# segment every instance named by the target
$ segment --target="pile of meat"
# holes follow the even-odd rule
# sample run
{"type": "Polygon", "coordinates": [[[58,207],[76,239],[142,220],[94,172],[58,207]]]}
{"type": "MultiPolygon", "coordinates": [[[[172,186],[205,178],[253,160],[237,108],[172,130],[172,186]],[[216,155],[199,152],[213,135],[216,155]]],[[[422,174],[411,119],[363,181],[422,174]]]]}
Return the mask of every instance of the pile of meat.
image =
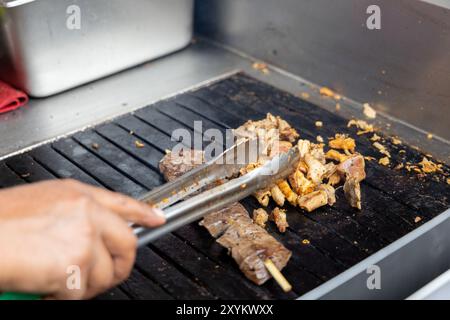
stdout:
{"type": "MultiPolygon", "coordinates": [[[[227,249],[246,277],[255,283],[260,285],[267,281],[271,277],[264,264],[267,259],[271,260],[280,271],[287,265],[292,253],[268,233],[265,229],[254,223],[247,210],[240,203],[235,203],[219,211],[208,214],[199,224],[204,226],[214,238],[216,238],[218,243],[227,249]]],[[[194,160],[203,159],[203,151],[192,150],[190,154],[184,154],[181,152],[177,155],[170,154],[165,156],[160,163],[160,170],[164,175],[166,180],[170,181],[193,169],[199,162],[194,160]]]]}
{"type": "MultiPolygon", "coordinates": [[[[268,233],[264,228],[269,219],[275,222],[280,232],[284,232],[288,226],[285,210],[278,208],[284,206],[286,201],[309,212],[326,205],[332,205],[336,202],[335,186],[344,181],[344,193],[352,206],[361,209],[361,200],[360,183],[365,177],[365,166],[364,157],[355,152],[355,141],[345,135],[338,134],[329,141],[329,150],[325,153],[323,143],[314,143],[308,140],[298,140],[300,136],[286,121],[269,113],[265,119],[258,121],[250,121],[233,131],[238,139],[245,138],[258,139],[263,147],[258,161],[249,165],[241,170],[242,175],[259,167],[280,153],[284,153],[294,147],[299,148],[300,160],[287,180],[279,181],[266,189],[257,191],[254,195],[262,207],[267,207],[271,197],[278,206],[269,214],[262,208],[254,211],[252,219],[246,209],[240,203],[235,203],[219,211],[208,215],[200,222],[219,243],[226,248],[247,277],[257,284],[262,284],[271,277],[264,264],[267,259],[271,260],[280,271],[285,267],[292,253],[268,233]]],[[[169,182],[192,169],[205,159],[202,151],[193,150],[185,153],[167,155],[160,161],[160,170],[169,182]]]]}
{"type": "MultiPolygon", "coordinates": [[[[262,154],[257,163],[253,163],[241,170],[241,174],[245,174],[261,166],[278,154],[286,152],[296,144],[300,152],[301,159],[287,180],[279,181],[267,189],[258,191],[254,195],[260,204],[265,207],[269,205],[270,197],[280,207],[284,206],[286,199],[292,206],[297,206],[309,212],[326,205],[332,205],[336,202],[335,187],[344,180],[344,192],[351,205],[356,208],[361,209],[361,200],[360,183],[365,177],[365,166],[364,157],[355,151],[356,145],[354,140],[343,134],[337,134],[328,142],[329,150],[325,153],[324,149],[325,143],[314,143],[308,140],[299,139],[299,134],[286,121],[269,113],[265,119],[258,121],[249,121],[234,131],[235,135],[239,138],[246,138],[259,139],[264,145],[262,154]]],[[[272,211],[272,218],[277,224],[280,230],[285,228],[284,216],[272,211]],[[282,216],[280,223],[277,222],[276,216],[282,216]]],[[[258,221],[264,221],[264,215],[261,210],[258,215],[258,221]]]]}

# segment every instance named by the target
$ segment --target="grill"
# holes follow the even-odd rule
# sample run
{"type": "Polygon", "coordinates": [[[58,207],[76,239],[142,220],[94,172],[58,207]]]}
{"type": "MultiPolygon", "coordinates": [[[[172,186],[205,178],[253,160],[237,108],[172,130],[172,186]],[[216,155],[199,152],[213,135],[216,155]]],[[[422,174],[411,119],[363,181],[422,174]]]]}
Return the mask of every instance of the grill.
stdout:
{"type": "MultiPolygon", "coordinates": [[[[293,286],[293,292],[284,293],[272,279],[262,286],[256,286],[245,278],[227,252],[197,223],[185,226],[139,250],[135,268],[127,281],[97,299],[294,299],[337,275],[449,208],[449,186],[432,176],[420,177],[414,174],[381,166],[374,161],[367,161],[367,178],[362,184],[363,212],[357,212],[341,199],[332,207],[325,207],[308,214],[296,208],[288,207],[289,228],[285,234],[279,234],[271,224],[268,230],[294,254],[283,272],[293,286]],[[419,215],[422,221],[414,222],[419,215]]],[[[224,132],[227,128],[236,128],[245,121],[261,119],[268,112],[281,116],[297,129],[304,138],[315,140],[318,131],[324,138],[348,132],[347,120],[341,117],[239,72],[227,78],[196,90],[162,101],[129,114],[0,162],[0,188],[51,179],[71,178],[136,197],[164,182],[157,165],[166,151],[179,142],[170,140],[173,130],[184,128],[194,134],[194,121],[202,121],[204,131],[213,127],[224,132]],[[319,120],[324,123],[323,128],[317,129],[314,123],[319,120]],[[136,140],[142,141],[145,147],[136,148],[136,140]]],[[[418,150],[402,145],[388,144],[393,161],[420,162],[423,156],[418,150]]],[[[356,138],[358,151],[367,156],[380,157],[365,134],[356,138]]],[[[259,205],[253,198],[241,201],[251,211],[259,205]]],[[[342,199],[344,193],[339,189],[337,196],[342,199]]]]}

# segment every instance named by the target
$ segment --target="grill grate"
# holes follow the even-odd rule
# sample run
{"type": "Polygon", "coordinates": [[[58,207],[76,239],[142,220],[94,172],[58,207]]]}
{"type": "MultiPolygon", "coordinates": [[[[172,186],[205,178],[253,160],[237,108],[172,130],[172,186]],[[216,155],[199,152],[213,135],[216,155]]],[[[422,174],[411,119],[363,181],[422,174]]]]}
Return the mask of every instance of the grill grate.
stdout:
{"type": "MultiPolygon", "coordinates": [[[[293,285],[293,292],[286,294],[271,280],[259,287],[250,282],[243,276],[234,262],[204,229],[195,224],[188,225],[140,250],[132,276],[123,284],[98,298],[105,299],[292,299],[314,288],[404,235],[448,208],[449,186],[426,177],[419,180],[415,175],[382,167],[373,162],[367,162],[367,178],[363,183],[363,212],[357,213],[344,201],[338,201],[334,207],[324,207],[309,215],[291,206],[288,211],[290,229],[281,236],[270,224],[269,231],[294,253],[283,272],[293,285]],[[414,218],[420,214],[422,221],[416,225],[414,218]],[[311,244],[303,245],[302,239],[308,239],[311,244]]],[[[323,138],[346,132],[347,120],[242,74],[238,74],[212,85],[155,104],[115,120],[14,157],[0,163],[0,187],[8,187],[25,183],[60,178],[71,178],[136,197],[164,182],[158,170],[158,163],[167,149],[171,149],[177,142],[169,140],[174,129],[186,128],[193,134],[193,122],[200,119],[203,123],[203,130],[214,128],[221,130],[237,127],[249,119],[262,119],[267,111],[281,116],[299,130],[302,137],[314,140],[316,135],[315,121],[320,120],[326,125],[320,131],[323,138]],[[136,139],[142,141],[145,145],[142,149],[135,146],[136,139]]],[[[356,138],[359,151],[365,155],[379,157],[366,136],[356,138]]],[[[402,146],[406,153],[402,155],[407,161],[418,162],[422,156],[418,151],[402,146]]],[[[241,201],[250,211],[259,206],[253,198],[241,201]]],[[[398,146],[389,145],[393,158],[399,160],[398,146]]]]}

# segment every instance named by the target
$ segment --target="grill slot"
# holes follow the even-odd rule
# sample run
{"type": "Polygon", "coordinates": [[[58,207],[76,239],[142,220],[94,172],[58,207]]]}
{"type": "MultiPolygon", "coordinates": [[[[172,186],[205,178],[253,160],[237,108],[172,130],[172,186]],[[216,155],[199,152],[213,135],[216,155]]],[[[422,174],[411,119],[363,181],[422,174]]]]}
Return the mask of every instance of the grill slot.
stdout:
{"type": "Polygon", "coordinates": [[[88,174],[84,171],[80,169],[71,162],[58,153],[49,145],[46,145],[39,148],[32,150],[30,154],[34,160],[55,176],[62,178],[70,178],[75,179],[88,184],[95,186],[104,186],[95,178],[88,174]]]}
{"type": "Polygon", "coordinates": [[[0,188],[15,186],[20,185],[25,183],[22,179],[9,168],[7,167],[5,163],[0,163],[0,188]]]}
{"type": "Polygon", "coordinates": [[[70,138],[53,143],[55,149],[69,159],[76,165],[83,168],[93,176],[96,176],[104,185],[113,190],[127,194],[136,197],[142,194],[147,190],[128,178],[122,175],[117,169],[113,168],[103,161],[88,149],[85,148],[74,140],[70,138]]]}
{"type": "MultiPolygon", "coordinates": [[[[99,299],[157,299],[193,299],[269,299],[274,298],[291,299],[314,288],[404,235],[448,208],[448,186],[426,177],[420,180],[413,175],[383,167],[373,162],[367,162],[368,177],[363,184],[363,213],[355,212],[342,198],[331,208],[325,207],[307,215],[297,208],[288,207],[289,230],[283,235],[276,232],[272,224],[268,230],[294,253],[283,272],[293,285],[295,291],[285,295],[273,280],[260,287],[248,281],[240,272],[234,262],[206,231],[195,223],[184,227],[139,250],[135,270],[124,284],[99,297],[99,299]],[[414,218],[420,214],[422,223],[414,224],[414,218]],[[302,245],[302,239],[309,239],[310,245],[302,245]]],[[[58,178],[72,178],[137,197],[163,182],[157,166],[165,151],[178,143],[170,140],[173,130],[185,128],[193,135],[194,121],[202,120],[204,130],[213,128],[221,131],[238,126],[248,119],[256,120],[264,117],[267,111],[281,116],[299,130],[302,137],[314,140],[317,133],[315,121],[324,121],[324,127],[319,131],[323,138],[347,131],[347,120],[270,86],[241,74],[237,74],[219,82],[156,104],[85,131],[0,162],[0,188],[26,183],[58,178]],[[139,149],[135,144],[137,139],[145,145],[139,149]]],[[[356,138],[358,150],[365,155],[380,156],[365,135],[356,138]]],[[[416,150],[403,146],[388,145],[391,150],[407,150],[403,157],[412,162],[419,162],[423,155],[416,150]]],[[[241,201],[251,211],[259,205],[253,198],[241,201]]],[[[393,160],[400,157],[397,152],[392,152],[393,160]]],[[[343,197],[342,189],[337,195],[343,197]]]]}

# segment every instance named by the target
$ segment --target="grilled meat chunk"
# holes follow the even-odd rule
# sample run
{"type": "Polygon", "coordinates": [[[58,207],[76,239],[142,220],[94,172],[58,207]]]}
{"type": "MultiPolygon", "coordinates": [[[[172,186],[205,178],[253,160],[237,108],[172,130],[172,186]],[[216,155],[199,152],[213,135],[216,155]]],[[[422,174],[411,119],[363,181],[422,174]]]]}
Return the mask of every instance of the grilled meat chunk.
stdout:
{"type": "Polygon", "coordinates": [[[351,206],[360,210],[361,210],[361,196],[360,183],[354,178],[350,178],[348,179],[347,179],[344,185],[344,191],[345,195],[351,206]]]}
{"type": "Polygon", "coordinates": [[[285,200],[285,196],[281,190],[277,185],[276,185],[271,188],[271,194],[273,199],[277,204],[278,205],[282,207],[283,205],[284,207],[285,200]]]}
{"type": "Polygon", "coordinates": [[[255,209],[253,212],[253,221],[258,225],[264,229],[269,218],[267,211],[262,208],[258,208],[260,209],[255,209]]]}
{"type": "Polygon", "coordinates": [[[348,160],[348,156],[343,154],[336,150],[331,149],[331,150],[328,151],[325,156],[326,156],[326,159],[329,159],[334,160],[340,162],[344,162],[347,158],[348,160]]]}
{"type": "MultiPolygon", "coordinates": [[[[234,135],[238,138],[242,138],[259,139],[265,146],[263,153],[268,156],[270,155],[270,150],[273,150],[272,145],[280,142],[281,141],[285,141],[293,143],[298,139],[299,135],[294,128],[293,128],[284,120],[277,116],[273,116],[272,114],[268,113],[265,119],[257,121],[247,121],[245,124],[234,130],[234,135]]],[[[274,149],[278,149],[276,146],[274,149]]]]}
{"type": "Polygon", "coordinates": [[[337,170],[341,175],[345,176],[344,191],[345,195],[351,206],[361,210],[361,197],[360,182],[366,178],[365,169],[365,161],[363,155],[355,154],[340,164],[338,166],[337,170]]]}
{"type": "Polygon", "coordinates": [[[204,217],[204,218],[199,224],[207,229],[210,234],[215,238],[220,237],[228,228],[230,223],[238,221],[249,223],[251,222],[251,220],[246,209],[239,203],[234,203],[229,206],[222,209],[216,212],[211,213],[204,217]]]}
{"type": "Polygon", "coordinates": [[[271,218],[272,222],[273,220],[277,226],[278,230],[282,233],[286,232],[287,227],[289,227],[287,220],[286,214],[286,210],[281,209],[277,207],[272,211],[270,219],[271,218]]]}
{"type": "Polygon", "coordinates": [[[297,144],[297,146],[299,150],[300,157],[303,159],[307,153],[309,153],[311,146],[311,144],[309,140],[299,140],[297,144]]]}
{"type": "Polygon", "coordinates": [[[259,190],[254,193],[254,196],[257,200],[262,206],[267,207],[269,203],[271,194],[271,191],[269,190],[259,190]]]}
{"type": "Polygon", "coordinates": [[[281,191],[285,197],[288,201],[290,203],[295,206],[297,203],[297,201],[298,195],[292,190],[287,181],[286,182],[285,180],[279,183],[278,182],[278,186],[281,191]]]}
{"type": "Polygon", "coordinates": [[[341,179],[341,177],[340,175],[337,171],[333,173],[328,179],[328,184],[332,186],[334,186],[340,183],[341,179]]]}
{"type": "Polygon", "coordinates": [[[355,154],[348,158],[338,165],[337,169],[339,173],[347,179],[351,178],[355,179],[355,181],[359,182],[365,179],[366,175],[365,170],[365,161],[363,156],[359,154],[355,154]]]}
{"type": "Polygon", "coordinates": [[[204,152],[197,150],[191,150],[186,152],[181,149],[179,153],[171,152],[165,155],[159,164],[160,171],[163,173],[164,177],[167,181],[171,181],[196,167],[204,162],[204,152]]]}
{"type": "Polygon", "coordinates": [[[347,153],[349,151],[353,153],[355,151],[356,145],[355,140],[346,136],[347,135],[340,134],[336,134],[334,139],[330,140],[329,143],[330,148],[343,150],[347,153]]]}
{"type": "Polygon", "coordinates": [[[335,190],[333,186],[327,184],[323,184],[318,187],[318,190],[322,190],[326,192],[328,201],[328,205],[333,206],[336,201],[335,190]]]}
{"type": "Polygon", "coordinates": [[[323,177],[327,170],[325,166],[318,160],[309,153],[308,152],[305,156],[305,163],[307,164],[308,168],[307,178],[317,185],[321,184],[323,177]]]}
{"type": "Polygon", "coordinates": [[[311,192],[315,190],[315,184],[306,178],[301,170],[297,169],[294,173],[289,176],[289,181],[291,185],[294,189],[297,194],[301,196],[302,196],[311,192]]]}
{"type": "Polygon", "coordinates": [[[301,197],[298,200],[298,205],[303,209],[309,212],[311,212],[315,210],[320,207],[324,206],[328,204],[328,196],[326,191],[322,190],[317,190],[301,197]]]}
{"type": "Polygon", "coordinates": [[[287,141],[278,141],[276,142],[275,142],[271,145],[268,156],[271,159],[280,154],[286,153],[293,147],[292,143],[291,143],[287,141]]]}

